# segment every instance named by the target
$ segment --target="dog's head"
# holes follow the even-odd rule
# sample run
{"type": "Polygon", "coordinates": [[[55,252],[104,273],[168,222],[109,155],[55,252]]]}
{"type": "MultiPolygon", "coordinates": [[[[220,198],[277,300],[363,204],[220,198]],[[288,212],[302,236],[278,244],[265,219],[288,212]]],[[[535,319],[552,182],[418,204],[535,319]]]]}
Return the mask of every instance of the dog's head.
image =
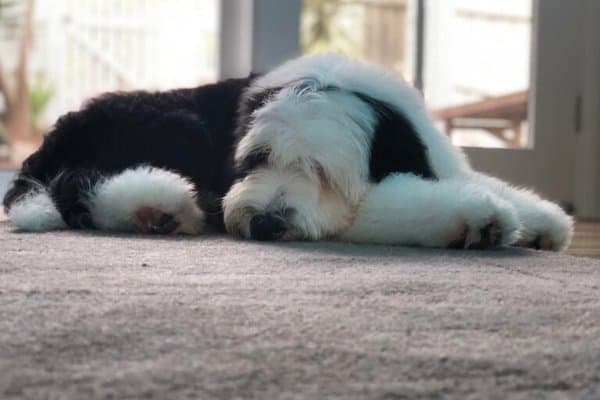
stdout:
{"type": "Polygon", "coordinates": [[[254,109],[245,109],[249,114],[241,117],[248,123],[241,125],[243,131],[236,149],[235,157],[238,179],[223,200],[225,224],[228,231],[252,239],[267,240],[318,239],[341,232],[351,224],[356,206],[362,195],[368,178],[369,133],[373,124],[373,113],[356,95],[336,88],[326,88],[311,86],[302,80],[278,89],[268,89],[268,95],[261,91],[247,94],[246,101],[255,105],[254,109]]]}
{"type": "Polygon", "coordinates": [[[382,119],[379,105],[390,104],[397,98],[412,98],[412,93],[406,94],[407,87],[401,80],[381,69],[337,56],[330,55],[303,58],[289,62],[253,82],[242,99],[237,130],[237,142],[234,159],[237,170],[237,179],[223,200],[225,226],[229,232],[248,238],[267,240],[319,239],[340,233],[351,225],[361,201],[369,189],[373,178],[370,168],[373,139],[382,119]]]}

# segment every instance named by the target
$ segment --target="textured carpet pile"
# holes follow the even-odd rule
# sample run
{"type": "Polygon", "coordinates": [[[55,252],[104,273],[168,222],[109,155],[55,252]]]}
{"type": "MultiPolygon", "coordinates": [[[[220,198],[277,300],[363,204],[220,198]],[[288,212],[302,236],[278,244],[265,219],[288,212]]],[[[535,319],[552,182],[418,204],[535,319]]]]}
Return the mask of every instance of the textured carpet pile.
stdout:
{"type": "Polygon", "coordinates": [[[126,398],[191,399],[277,398],[288,399],[335,399],[339,398],[402,399],[434,398],[469,399],[600,398],[600,261],[517,249],[487,252],[449,251],[326,243],[264,244],[236,241],[226,237],[166,238],[64,232],[44,234],[14,233],[7,222],[0,222],[0,399],[119,399],[126,398]]]}

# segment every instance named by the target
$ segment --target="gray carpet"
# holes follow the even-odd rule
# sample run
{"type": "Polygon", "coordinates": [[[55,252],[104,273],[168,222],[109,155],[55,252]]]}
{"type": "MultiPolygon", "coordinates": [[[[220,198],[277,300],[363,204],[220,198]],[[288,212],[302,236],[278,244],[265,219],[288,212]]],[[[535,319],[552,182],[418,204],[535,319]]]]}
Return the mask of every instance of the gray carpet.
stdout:
{"type": "Polygon", "coordinates": [[[262,244],[235,241],[224,237],[196,238],[162,238],[94,235],[87,233],[16,234],[6,222],[0,224],[0,399],[111,399],[134,398],[177,399],[249,398],[262,399],[334,399],[341,398],[396,399],[430,398],[471,399],[600,398],[600,261],[520,250],[481,252],[443,251],[328,243],[262,244]]]}

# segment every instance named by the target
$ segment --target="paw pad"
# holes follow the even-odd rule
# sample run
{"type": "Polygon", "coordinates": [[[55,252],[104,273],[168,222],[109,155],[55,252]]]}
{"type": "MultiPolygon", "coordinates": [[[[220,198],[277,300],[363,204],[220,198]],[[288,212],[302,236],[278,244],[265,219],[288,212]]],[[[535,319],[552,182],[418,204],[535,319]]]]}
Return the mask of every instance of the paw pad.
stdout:
{"type": "Polygon", "coordinates": [[[172,215],[155,208],[147,206],[142,206],[135,212],[136,226],[140,232],[146,233],[165,234],[172,233],[179,225],[172,215]]]}

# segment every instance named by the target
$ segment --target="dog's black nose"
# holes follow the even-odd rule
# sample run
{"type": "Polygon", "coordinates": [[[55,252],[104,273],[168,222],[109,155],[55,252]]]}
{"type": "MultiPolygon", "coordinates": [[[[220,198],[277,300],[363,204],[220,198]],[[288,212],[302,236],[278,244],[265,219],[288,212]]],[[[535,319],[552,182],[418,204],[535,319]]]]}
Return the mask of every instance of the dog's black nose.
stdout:
{"type": "Polygon", "coordinates": [[[285,227],[285,223],[281,218],[268,214],[264,215],[256,215],[251,218],[250,223],[250,235],[252,239],[262,241],[275,240],[281,238],[284,234],[286,229],[285,227]]]}

